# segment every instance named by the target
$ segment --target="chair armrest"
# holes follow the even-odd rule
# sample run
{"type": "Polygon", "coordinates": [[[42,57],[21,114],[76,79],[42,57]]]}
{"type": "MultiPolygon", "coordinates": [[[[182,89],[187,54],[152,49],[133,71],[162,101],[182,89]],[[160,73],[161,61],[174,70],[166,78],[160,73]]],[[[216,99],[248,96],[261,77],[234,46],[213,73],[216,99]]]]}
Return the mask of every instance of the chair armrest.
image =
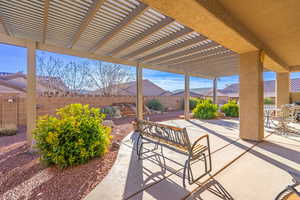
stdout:
{"type": "Polygon", "coordinates": [[[193,152],[194,147],[201,141],[206,138],[207,147],[210,152],[210,147],[208,134],[206,134],[202,136],[197,139],[193,144],[191,148],[193,152]]]}

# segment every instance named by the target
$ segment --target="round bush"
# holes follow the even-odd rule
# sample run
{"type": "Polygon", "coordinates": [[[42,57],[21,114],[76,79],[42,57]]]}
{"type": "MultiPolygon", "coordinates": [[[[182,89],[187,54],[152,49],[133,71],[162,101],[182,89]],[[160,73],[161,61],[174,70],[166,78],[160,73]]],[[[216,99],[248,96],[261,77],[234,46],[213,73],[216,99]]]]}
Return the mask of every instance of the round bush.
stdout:
{"type": "Polygon", "coordinates": [[[162,111],[164,110],[164,106],[156,99],[153,99],[149,101],[146,105],[149,109],[155,110],[158,111],[162,111]]]}
{"type": "Polygon", "coordinates": [[[236,102],[237,101],[227,101],[229,102],[225,104],[221,107],[221,111],[224,113],[225,113],[226,116],[231,117],[238,117],[239,115],[239,107],[236,102]]]}
{"type": "Polygon", "coordinates": [[[216,117],[216,115],[218,107],[216,104],[212,104],[210,100],[202,100],[202,101],[198,103],[196,107],[194,108],[192,112],[193,112],[193,116],[196,118],[203,119],[211,119],[216,117]]]}
{"type": "Polygon", "coordinates": [[[99,112],[99,109],[89,107],[90,105],[72,104],[57,110],[57,117],[49,116],[40,117],[37,123],[37,127],[33,134],[36,141],[36,145],[41,155],[41,159],[46,165],[54,164],[61,168],[63,168],[84,163],[96,156],[102,156],[108,149],[110,142],[110,135],[111,129],[102,125],[105,115],[99,112]]]}

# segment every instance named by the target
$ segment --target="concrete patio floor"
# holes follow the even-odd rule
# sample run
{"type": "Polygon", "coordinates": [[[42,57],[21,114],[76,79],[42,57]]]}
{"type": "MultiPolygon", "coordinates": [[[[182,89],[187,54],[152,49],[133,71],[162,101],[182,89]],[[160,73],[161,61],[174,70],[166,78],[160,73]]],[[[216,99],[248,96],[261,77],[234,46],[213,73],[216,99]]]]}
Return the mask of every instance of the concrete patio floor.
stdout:
{"type": "MultiPolygon", "coordinates": [[[[132,133],[125,138],[122,142],[117,160],[110,172],[105,178],[86,198],[88,200],[96,200],[103,199],[107,200],[126,199],[142,200],[159,199],[166,200],[170,199],[174,200],[181,199],[206,199],[210,200],[221,199],[234,199],[251,200],[256,199],[261,200],[274,199],[276,195],[290,183],[292,179],[288,171],[292,171],[300,173],[300,137],[285,137],[274,134],[270,134],[270,129],[266,129],[264,142],[259,143],[246,141],[239,139],[238,135],[239,125],[239,120],[208,120],[206,121],[194,120],[187,121],[183,120],[170,120],[162,123],[173,125],[179,127],[187,127],[190,138],[193,140],[205,133],[209,134],[211,145],[212,159],[213,169],[209,176],[204,177],[195,184],[189,185],[185,188],[182,185],[182,179],[183,165],[185,157],[164,147],[162,155],[160,147],[156,152],[149,152],[144,154],[142,159],[138,161],[135,150],[136,133],[132,133]]],[[[200,162],[194,164],[192,167],[195,172],[200,172],[203,167],[200,162]]],[[[145,147],[151,150],[151,144],[145,147]]]]}

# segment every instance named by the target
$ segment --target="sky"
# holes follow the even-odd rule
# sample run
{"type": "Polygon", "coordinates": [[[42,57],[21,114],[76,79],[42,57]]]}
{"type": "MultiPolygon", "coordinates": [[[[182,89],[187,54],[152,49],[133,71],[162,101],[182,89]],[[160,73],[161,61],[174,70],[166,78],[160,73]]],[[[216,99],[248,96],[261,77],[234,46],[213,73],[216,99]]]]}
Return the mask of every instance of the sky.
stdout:
{"type": "MultiPolygon", "coordinates": [[[[0,72],[9,72],[13,73],[18,72],[22,72],[26,73],[26,48],[18,47],[10,45],[0,44],[0,72]]],[[[147,69],[143,69],[143,78],[148,79],[164,89],[171,91],[184,88],[184,77],[183,75],[164,72],[153,70],[147,69]]],[[[212,87],[212,80],[202,78],[194,77],[190,77],[190,88],[195,88],[212,87]]],[[[38,54],[50,55],[61,58],[64,62],[77,61],[90,61],[87,59],[77,57],[58,54],[48,52],[44,52],[38,51],[38,54]]],[[[221,89],[233,83],[238,83],[239,81],[238,76],[229,76],[227,77],[220,77],[218,80],[218,88],[221,89]]],[[[276,76],[274,72],[264,72],[264,80],[274,80],[276,76]]],[[[291,78],[300,78],[300,73],[291,73],[291,78]]],[[[131,69],[134,70],[134,68],[131,69]]]]}

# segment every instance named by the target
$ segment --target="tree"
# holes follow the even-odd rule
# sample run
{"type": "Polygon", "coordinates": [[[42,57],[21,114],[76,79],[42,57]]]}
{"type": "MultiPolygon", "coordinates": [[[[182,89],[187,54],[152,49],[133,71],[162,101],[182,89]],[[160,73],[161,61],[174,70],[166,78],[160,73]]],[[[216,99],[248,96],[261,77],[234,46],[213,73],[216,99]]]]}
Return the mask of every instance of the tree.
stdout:
{"type": "Polygon", "coordinates": [[[43,86],[47,88],[47,92],[54,92],[63,89],[65,85],[62,82],[60,78],[61,70],[62,69],[64,64],[62,60],[58,58],[51,56],[47,56],[43,53],[39,55],[37,55],[37,69],[38,81],[43,84],[43,86]]]}
{"type": "Polygon", "coordinates": [[[64,65],[60,71],[60,76],[68,88],[73,92],[81,93],[85,90],[91,87],[93,87],[91,78],[90,77],[90,66],[89,62],[85,61],[72,61],[65,65],[64,65]]]}
{"type": "Polygon", "coordinates": [[[95,87],[99,89],[101,95],[107,96],[111,96],[115,94],[118,89],[119,89],[121,84],[135,79],[134,78],[131,68],[115,64],[105,64],[101,61],[95,61],[93,64],[93,69],[91,74],[90,75],[91,78],[95,87]]]}

